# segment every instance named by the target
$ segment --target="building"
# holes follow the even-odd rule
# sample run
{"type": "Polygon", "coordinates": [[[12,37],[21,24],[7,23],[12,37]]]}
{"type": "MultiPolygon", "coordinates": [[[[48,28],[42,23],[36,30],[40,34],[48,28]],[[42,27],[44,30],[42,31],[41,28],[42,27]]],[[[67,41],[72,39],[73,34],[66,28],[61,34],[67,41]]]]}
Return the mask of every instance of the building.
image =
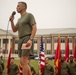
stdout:
{"type": "MultiPolygon", "coordinates": [[[[57,44],[58,40],[58,36],[60,35],[61,39],[61,51],[64,55],[65,51],[66,45],[66,39],[68,36],[69,40],[70,54],[73,54],[74,50],[74,46],[76,43],[76,28],[58,28],[56,29],[38,29],[36,35],[34,39],[34,54],[38,54],[40,49],[40,37],[43,36],[43,38],[44,50],[46,55],[55,54],[57,44]]],[[[11,30],[7,31],[0,29],[0,48],[2,48],[3,54],[6,54],[7,55],[10,49],[10,45],[12,41],[12,49],[13,49],[12,53],[13,55],[17,55],[18,53],[18,42],[19,38],[18,37],[18,33],[16,32],[17,33],[13,33],[11,30]]]]}

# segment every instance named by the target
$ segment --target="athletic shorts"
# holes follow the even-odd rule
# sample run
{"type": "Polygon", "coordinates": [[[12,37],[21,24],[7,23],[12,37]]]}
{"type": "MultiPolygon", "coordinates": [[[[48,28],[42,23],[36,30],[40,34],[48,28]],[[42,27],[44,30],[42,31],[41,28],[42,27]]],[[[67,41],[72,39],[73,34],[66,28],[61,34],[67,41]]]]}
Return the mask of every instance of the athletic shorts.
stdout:
{"type": "Polygon", "coordinates": [[[33,55],[33,43],[32,41],[32,45],[30,49],[26,49],[22,50],[21,48],[23,43],[27,43],[27,42],[30,38],[30,36],[26,36],[24,37],[20,39],[19,38],[18,45],[18,56],[20,57],[29,55],[33,55]]]}

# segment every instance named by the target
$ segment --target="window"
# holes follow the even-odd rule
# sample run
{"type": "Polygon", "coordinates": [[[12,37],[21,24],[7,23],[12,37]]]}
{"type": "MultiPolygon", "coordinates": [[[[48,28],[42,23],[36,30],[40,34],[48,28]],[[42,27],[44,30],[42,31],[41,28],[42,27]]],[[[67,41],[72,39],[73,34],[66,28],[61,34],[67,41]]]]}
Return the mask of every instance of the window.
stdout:
{"type": "MultiPolygon", "coordinates": [[[[61,54],[65,54],[65,50],[61,50],[61,54]]],[[[54,50],[54,54],[56,54],[56,50],[54,50]]]]}
{"type": "Polygon", "coordinates": [[[61,54],[65,54],[65,50],[61,50],[61,54]]]}
{"type": "Polygon", "coordinates": [[[72,54],[72,50],[70,50],[70,54],[72,54]]]}
{"type": "Polygon", "coordinates": [[[61,38],[61,43],[65,43],[65,38],[61,38]]]}
{"type": "Polygon", "coordinates": [[[34,43],[37,43],[37,39],[34,39],[34,43]]]}
{"type": "Polygon", "coordinates": [[[8,52],[8,50],[3,50],[3,54],[7,54],[8,52]]]}
{"type": "Polygon", "coordinates": [[[14,50],[16,51],[13,53],[18,54],[18,50],[14,50]]]}
{"type": "Polygon", "coordinates": [[[54,50],[54,54],[56,54],[56,50],[54,50]]]}
{"type": "Polygon", "coordinates": [[[69,43],[72,43],[72,38],[69,38],[69,43]]]}
{"type": "Polygon", "coordinates": [[[18,44],[18,40],[15,40],[15,44],[18,44]]]}
{"type": "Polygon", "coordinates": [[[8,43],[8,39],[3,39],[3,43],[8,43]]]}
{"type": "Polygon", "coordinates": [[[47,50],[47,54],[51,54],[51,50],[47,50]]]}
{"type": "Polygon", "coordinates": [[[43,43],[45,43],[45,38],[43,38],[43,43]]]}
{"type": "Polygon", "coordinates": [[[47,38],[47,43],[51,43],[51,39],[49,38],[47,38]]]}
{"type": "Polygon", "coordinates": [[[57,43],[58,42],[58,38],[54,38],[54,43],[57,43]]]}

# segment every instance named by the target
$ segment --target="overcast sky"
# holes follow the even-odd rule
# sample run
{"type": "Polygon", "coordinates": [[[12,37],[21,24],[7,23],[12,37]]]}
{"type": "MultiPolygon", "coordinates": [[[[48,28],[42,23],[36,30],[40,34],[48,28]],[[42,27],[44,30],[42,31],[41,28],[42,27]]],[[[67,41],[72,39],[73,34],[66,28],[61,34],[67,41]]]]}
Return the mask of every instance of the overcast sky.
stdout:
{"type": "MultiPolygon", "coordinates": [[[[33,14],[36,20],[37,24],[37,28],[40,29],[56,28],[76,28],[76,0],[21,0],[24,1],[28,4],[26,5],[28,5],[27,12],[29,12],[33,14]]],[[[13,11],[16,11],[16,8],[19,1],[22,1],[20,0],[0,0],[0,28],[6,30],[7,28],[8,23],[9,19],[9,17],[13,11]]],[[[20,17],[19,13],[16,13],[14,22],[16,23],[18,18],[20,17]]],[[[10,24],[9,22],[9,30],[11,29],[10,24]]]]}

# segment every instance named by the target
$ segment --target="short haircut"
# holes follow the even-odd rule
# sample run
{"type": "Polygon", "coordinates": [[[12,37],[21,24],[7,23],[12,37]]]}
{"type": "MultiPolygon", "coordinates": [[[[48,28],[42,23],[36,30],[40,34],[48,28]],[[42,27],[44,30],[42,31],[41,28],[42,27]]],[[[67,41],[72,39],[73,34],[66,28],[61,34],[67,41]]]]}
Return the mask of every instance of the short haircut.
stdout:
{"type": "Polygon", "coordinates": [[[14,57],[11,57],[11,59],[14,59],[14,57]]]}
{"type": "Polygon", "coordinates": [[[17,2],[20,3],[24,4],[26,10],[27,8],[27,3],[20,1],[22,2],[17,2]]]}
{"type": "Polygon", "coordinates": [[[49,60],[49,57],[46,57],[44,58],[49,60]]]}

